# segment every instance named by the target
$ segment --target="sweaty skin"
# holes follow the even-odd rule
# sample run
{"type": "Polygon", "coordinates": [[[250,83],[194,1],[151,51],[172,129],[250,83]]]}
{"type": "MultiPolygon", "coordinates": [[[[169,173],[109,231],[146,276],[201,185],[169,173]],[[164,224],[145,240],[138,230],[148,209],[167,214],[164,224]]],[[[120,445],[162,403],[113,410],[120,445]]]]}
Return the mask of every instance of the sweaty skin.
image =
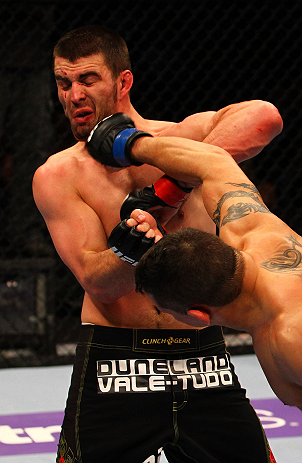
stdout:
{"type": "MultiPolygon", "coordinates": [[[[186,315],[175,314],[177,319],[198,326],[219,325],[245,331],[251,334],[255,351],[265,374],[272,388],[276,394],[285,404],[295,406],[302,410],[302,361],[301,357],[302,339],[301,293],[302,289],[302,238],[270,211],[263,202],[256,188],[237,165],[229,154],[217,147],[202,143],[170,137],[171,138],[153,139],[142,138],[136,141],[132,149],[132,158],[137,161],[149,163],[158,166],[169,175],[183,182],[192,182],[202,185],[202,196],[207,212],[220,227],[220,238],[241,252],[245,263],[245,270],[241,294],[230,304],[220,307],[208,307],[198,300],[193,306],[182,308],[188,311],[186,315]]],[[[130,226],[140,223],[142,227],[160,238],[154,218],[146,212],[135,210],[131,216],[130,226]]],[[[166,308],[158,307],[167,313],[174,313],[166,308]]]]}
{"type": "MultiPolygon", "coordinates": [[[[61,57],[55,58],[54,67],[59,99],[68,118],[77,143],[73,146],[52,156],[36,171],[33,182],[34,199],[46,223],[56,249],[61,258],[74,274],[85,291],[82,310],[82,322],[109,326],[139,328],[188,328],[187,324],[176,321],[172,315],[159,312],[149,298],[134,291],[134,267],[120,260],[107,246],[107,239],[113,228],[120,222],[119,213],[121,205],[127,194],[133,190],[150,185],[164,173],[155,166],[146,165],[121,169],[103,166],[89,155],[85,143],[90,132],[97,122],[115,112],[122,112],[130,116],[138,129],[144,130],[158,137],[178,136],[211,142],[228,150],[238,162],[258,154],[282,129],[282,120],[276,108],[269,103],[258,100],[231,105],[217,112],[211,111],[190,116],[180,123],[147,120],[140,116],[130,102],[129,92],[133,81],[132,73],[128,70],[121,72],[117,79],[113,78],[101,55],[93,55],[71,62],[61,57]]],[[[169,231],[185,226],[192,226],[214,232],[216,227],[205,211],[201,197],[201,191],[197,187],[179,211],[166,226],[169,231]]]]}

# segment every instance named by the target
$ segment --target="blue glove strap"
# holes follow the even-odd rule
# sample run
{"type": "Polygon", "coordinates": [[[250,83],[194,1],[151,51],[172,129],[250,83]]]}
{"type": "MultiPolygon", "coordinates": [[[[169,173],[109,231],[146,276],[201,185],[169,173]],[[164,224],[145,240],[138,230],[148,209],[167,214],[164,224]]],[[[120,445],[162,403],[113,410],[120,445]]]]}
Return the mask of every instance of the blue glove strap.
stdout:
{"type": "Polygon", "coordinates": [[[125,146],[130,135],[131,135],[135,132],[137,132],[137,128],[128,128],[130,129],[125,129],[118,134],[115,139],[113,144],[112,151],[114,159],[123,167],[128,167],[132,165],[130,161],[125,157],[125,146]]]}

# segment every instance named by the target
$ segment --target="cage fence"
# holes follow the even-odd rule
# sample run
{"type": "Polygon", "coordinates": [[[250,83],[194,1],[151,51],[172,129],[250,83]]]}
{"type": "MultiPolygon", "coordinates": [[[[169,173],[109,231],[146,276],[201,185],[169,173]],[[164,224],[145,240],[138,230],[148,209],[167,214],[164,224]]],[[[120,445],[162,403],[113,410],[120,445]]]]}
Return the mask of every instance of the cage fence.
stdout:
{"type": "MultiPolygon", "coordinates": [[[[175,1],[82,1],[64,2],[43,0],[26,2],[0,2],[1,29],[0,34],[0,203],[0,367],[61,364],[72,362],[79,328],[83,291],[74,277],[57,256],[45,225],[33,201],[31,186],[34,171],[52,154],[75,143],[68,122],[58,101],[52,69],[52,50],[57,40],[67,31],[85,24],[104,24],[118,31],[128,43],[134,74],[134,85],[131,95],[133,105],[143,117],[177,122],[196,112],[215,110],[232,103],[254,99],[270,101],[279,109],[284,121],[284,130],[259,156],[243,163],[241,167],[258,187],[270,209],[298,233],[302,234],[301,205],[302,195],[301,180],[302,166],[301,155],[302,57],[302,6],[297,2],[249,2],[175,1]]],[[[251,337],[245,333],[225,329],[227,344],[232,353],[253,352],[251,337]]]]}

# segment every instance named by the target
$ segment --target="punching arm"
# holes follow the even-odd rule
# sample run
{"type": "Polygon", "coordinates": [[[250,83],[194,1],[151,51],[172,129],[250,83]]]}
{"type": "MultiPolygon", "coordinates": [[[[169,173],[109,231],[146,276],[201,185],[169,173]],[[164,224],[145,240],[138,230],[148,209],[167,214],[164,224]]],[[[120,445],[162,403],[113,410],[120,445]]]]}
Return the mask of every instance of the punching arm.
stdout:
{"type": "Polygon", "coordinates": [[[128,167],[132,165],[140,166],[142,163],[132,160],[130,154],[132,145],[137,138],[144,137],[151,137],[152,135],[136,129],[132,120],[126,115],[122,113],[116,113],[99,122],[89,135],[86,146],[91,156],[103,164],[114,167],[128,167]]]}

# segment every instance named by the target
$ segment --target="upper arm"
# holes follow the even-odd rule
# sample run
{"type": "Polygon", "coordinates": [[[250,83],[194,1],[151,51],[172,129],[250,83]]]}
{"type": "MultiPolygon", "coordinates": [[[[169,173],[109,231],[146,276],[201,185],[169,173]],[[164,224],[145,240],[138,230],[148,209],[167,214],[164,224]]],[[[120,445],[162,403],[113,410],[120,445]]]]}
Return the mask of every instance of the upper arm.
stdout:
{"type": "Polygon", "coordinates": [[[212,129],[213,122],[213,118],[216,113],[215,111],[208,111],[194,114],[187,117],[182,121],[169,127],[161,132],[158,136],[171,136],[175,137],[188,138],[192,140],[199,141],[203,141],[212,129]]]}
{"type": "Polygon", "coordinates": [[[258,100],[252,100],[239,103],[232,104],[216,112],[212,121],[212,128],[204,142],[216,145],[224,149],[231,154],[237,163],[239,163],[256,155],[278,135],[282,131],[283,123],[281,116],[277,108],[272,104],[266,101],[258,100]]]}
{"type": "Polygon", "coordinates": [[[224,149],[239,163],[256,155],[278,135],[282,130],[283,126],[283,122],[278,110],[274,105],[268,102],[260,100],[251,100],[229,105],[217,111],[208,111],[194,114],[185,118],[183,121],[170,127],[162,132],[159,136],[173,136],[187,138],[197,141],[201,141],[224,149]]]}
{"type": "Polygon", "coordinates": [[[81,282],[86,260],[89,253],[102,251],[107,248],[105,233],[103,227],[99,218],[93,209],[83,201],[68,175],[64,175],[64,169],[54,169],[48,165],[44,165],[36,171],[33,182],[33,191],[35,202],[45,221],[54,244],[57,251],[63,261],[81,282]]]}
{"type": "Polygon", "coordinates": [[[283,236],[282,233],[288,233],[289,228],[279,218],[272,214],[263,201],[256,187],[249,181],[247,177],[241,181],[228,182],[224,183],[225,191],[221,196],[216,203],[216,208],[213,213],[213,219],[216,225],[220,230],[220,237],[232,245],[242,250],[245,248],[252,238],[254,244],[258,235],[260,241],[266,239],[267,233],[269,237],[272,232],[278,231],[278,237],[283,236]]]}

